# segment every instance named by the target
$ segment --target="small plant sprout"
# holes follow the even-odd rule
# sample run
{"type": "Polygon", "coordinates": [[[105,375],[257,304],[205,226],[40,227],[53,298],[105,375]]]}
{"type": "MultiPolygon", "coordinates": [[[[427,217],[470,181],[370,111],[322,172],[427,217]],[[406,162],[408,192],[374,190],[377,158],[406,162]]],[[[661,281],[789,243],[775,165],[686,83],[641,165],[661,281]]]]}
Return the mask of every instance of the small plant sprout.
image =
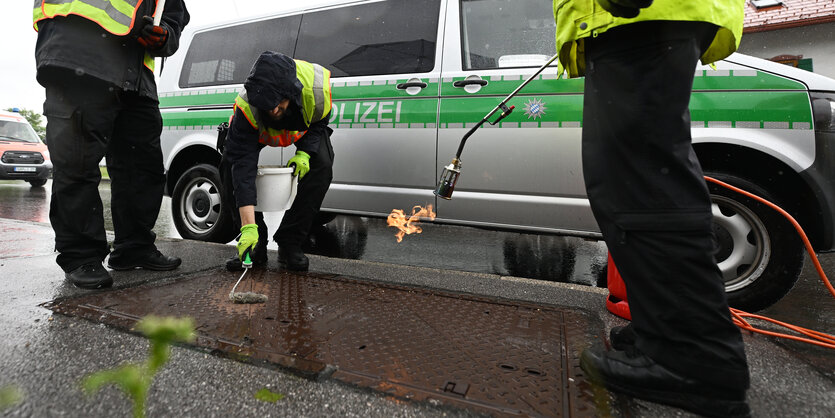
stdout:
{"type": "Polygon", "coordinates": [[[23,393],[17,386],[13,385],[9,385],[0,387],[0,411],[15,406],[23,400],[23,393]]]}
{"type": "Polygon", "coordinates": [[[256,392],[254,396],[257,400],[270,403],[274,403],[284,398],[283,394],[271,391],[267,388],[263,388],[256,392]]]}
{"type": "Polygon", "coordinates": [[[159,317],[148,316],[137,323],[135,328],[149,339],[150,346],[148,359],[144,362],[139,364],[127,364],[111,369],[93,373],[84,378],[82,382],[82,387],[85,393],[91,395],[107,384],[114,384],[127,394],[133,402],[133,414],[135,418],[140,418],[144,417],[147,395],[156,372],[167,362],[170,356],[170,347],[172,343],[185,342],[192,342],[195,338],[194,321],[190,318],[159,317]]]}

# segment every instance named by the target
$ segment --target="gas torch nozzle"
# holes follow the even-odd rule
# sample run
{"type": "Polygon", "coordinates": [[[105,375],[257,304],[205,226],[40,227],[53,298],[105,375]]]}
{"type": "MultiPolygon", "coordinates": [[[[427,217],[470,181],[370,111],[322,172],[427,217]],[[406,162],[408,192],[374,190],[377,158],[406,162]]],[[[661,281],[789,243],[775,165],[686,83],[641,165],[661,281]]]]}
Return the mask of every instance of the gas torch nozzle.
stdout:
{"type": "Polygon", "coordinates": [[[451,200],[451,196],[454,190],[455,185],[460,175],[461,162],[458,158],[454,158],[449,165],[448,165],[443,169],[434,194],[446,200],[451,200]]]}

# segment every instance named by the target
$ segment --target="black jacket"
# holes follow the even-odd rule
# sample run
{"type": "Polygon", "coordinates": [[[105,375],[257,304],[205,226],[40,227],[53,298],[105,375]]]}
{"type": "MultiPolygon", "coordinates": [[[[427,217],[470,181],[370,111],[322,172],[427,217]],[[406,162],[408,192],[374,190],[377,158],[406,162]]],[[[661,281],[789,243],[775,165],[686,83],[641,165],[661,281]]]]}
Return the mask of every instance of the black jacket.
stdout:
{"type": "MultiPolygon", "coordinates": [[[[153,73],[143,65],[145,49],[135,40],[143,24],[142,16],[153,14],[155,2],[145,0],[138,11],[135,26],[128,35],[118,36],[111,34],[94,22],[78,16],[72,15],[44,20],[40,22],[35,54],[39,82],[43,84],[49,76],[65,77],[67,71],[80,75],[88,75],[110,83],[126,91],[136,91],[141,95],[157,100],[157,92],[153,73]]],[[[166,28],[169,34],[165,44],[161,49],[147,51],[151,56],[164,57],[170,56],[178,50],[180,34],[191,18],[183,0],[166,0],[160,25],[166,28]]]]}
{"type": "MultiPolygon", "coordinates": [[[[259,126],[269,126],[275,129],[307,132],[294,144],[297,150],[303,151],[312,156],[318,152],[321,140],[331,134],[327,113],[322,120],[312,123],[309,127],[305,124],[301,110],[302,102],[302,85],[296,76],[295,62],[286,55],[267,51],[258,58],[244,84],[250,105],[259,109],[259,115],[263,116],[258,122],[259,126]],[[285,117],[278,121],[274,121],[265,116],[268,110],[274,109],[283,98],[290,99],[290,104],[285,117]]],[[[257,193],[255,186],[259,153],[266,145],[259,143],[259,133],[248,121],[239,108],[233,117],[224,150],[224,163],[231,164],[232,182],[238,207],[257,204],[257,193]]]]}

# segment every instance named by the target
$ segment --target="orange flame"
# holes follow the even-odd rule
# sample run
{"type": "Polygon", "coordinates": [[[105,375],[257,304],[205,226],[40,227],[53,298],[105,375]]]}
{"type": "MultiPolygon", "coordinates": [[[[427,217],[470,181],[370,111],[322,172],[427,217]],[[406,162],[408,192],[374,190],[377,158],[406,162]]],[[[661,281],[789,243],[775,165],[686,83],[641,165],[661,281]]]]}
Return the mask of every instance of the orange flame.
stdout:
{"type": "Polygon", "coordinates": [[[403,210],[397,209],[393,209],[387,219],[388,226],[392,226],[398,228],[399,230],[396,235],[397,243],[401,242],[405,234],[421,233],[422,229],[416,225],[419,221],[421,217],[427,217],[431,220],[435,219],[436,214],[432,209],[432,205],[427,205],[426,209],[420,206],[414,206],[411,215],[407,218],[403,210]]]}

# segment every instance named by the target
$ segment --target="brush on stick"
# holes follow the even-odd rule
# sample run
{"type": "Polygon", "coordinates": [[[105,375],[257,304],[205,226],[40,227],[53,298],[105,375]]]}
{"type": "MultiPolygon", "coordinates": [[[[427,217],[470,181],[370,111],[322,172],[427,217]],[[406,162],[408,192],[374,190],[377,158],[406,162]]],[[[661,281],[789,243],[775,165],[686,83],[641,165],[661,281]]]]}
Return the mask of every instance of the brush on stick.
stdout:
{"type": "Polygon", "coordinates": [[[234,286],[228,297],[232,303],[241,304],[246,304],[265,303],[268,299],[267,295],[251,292],[234,292],[237,286],[252,266],[249,250],[247,250],[244,255],[244,259],[242,262],[242,266],[244,267],[244,271],[234,286]]]}

